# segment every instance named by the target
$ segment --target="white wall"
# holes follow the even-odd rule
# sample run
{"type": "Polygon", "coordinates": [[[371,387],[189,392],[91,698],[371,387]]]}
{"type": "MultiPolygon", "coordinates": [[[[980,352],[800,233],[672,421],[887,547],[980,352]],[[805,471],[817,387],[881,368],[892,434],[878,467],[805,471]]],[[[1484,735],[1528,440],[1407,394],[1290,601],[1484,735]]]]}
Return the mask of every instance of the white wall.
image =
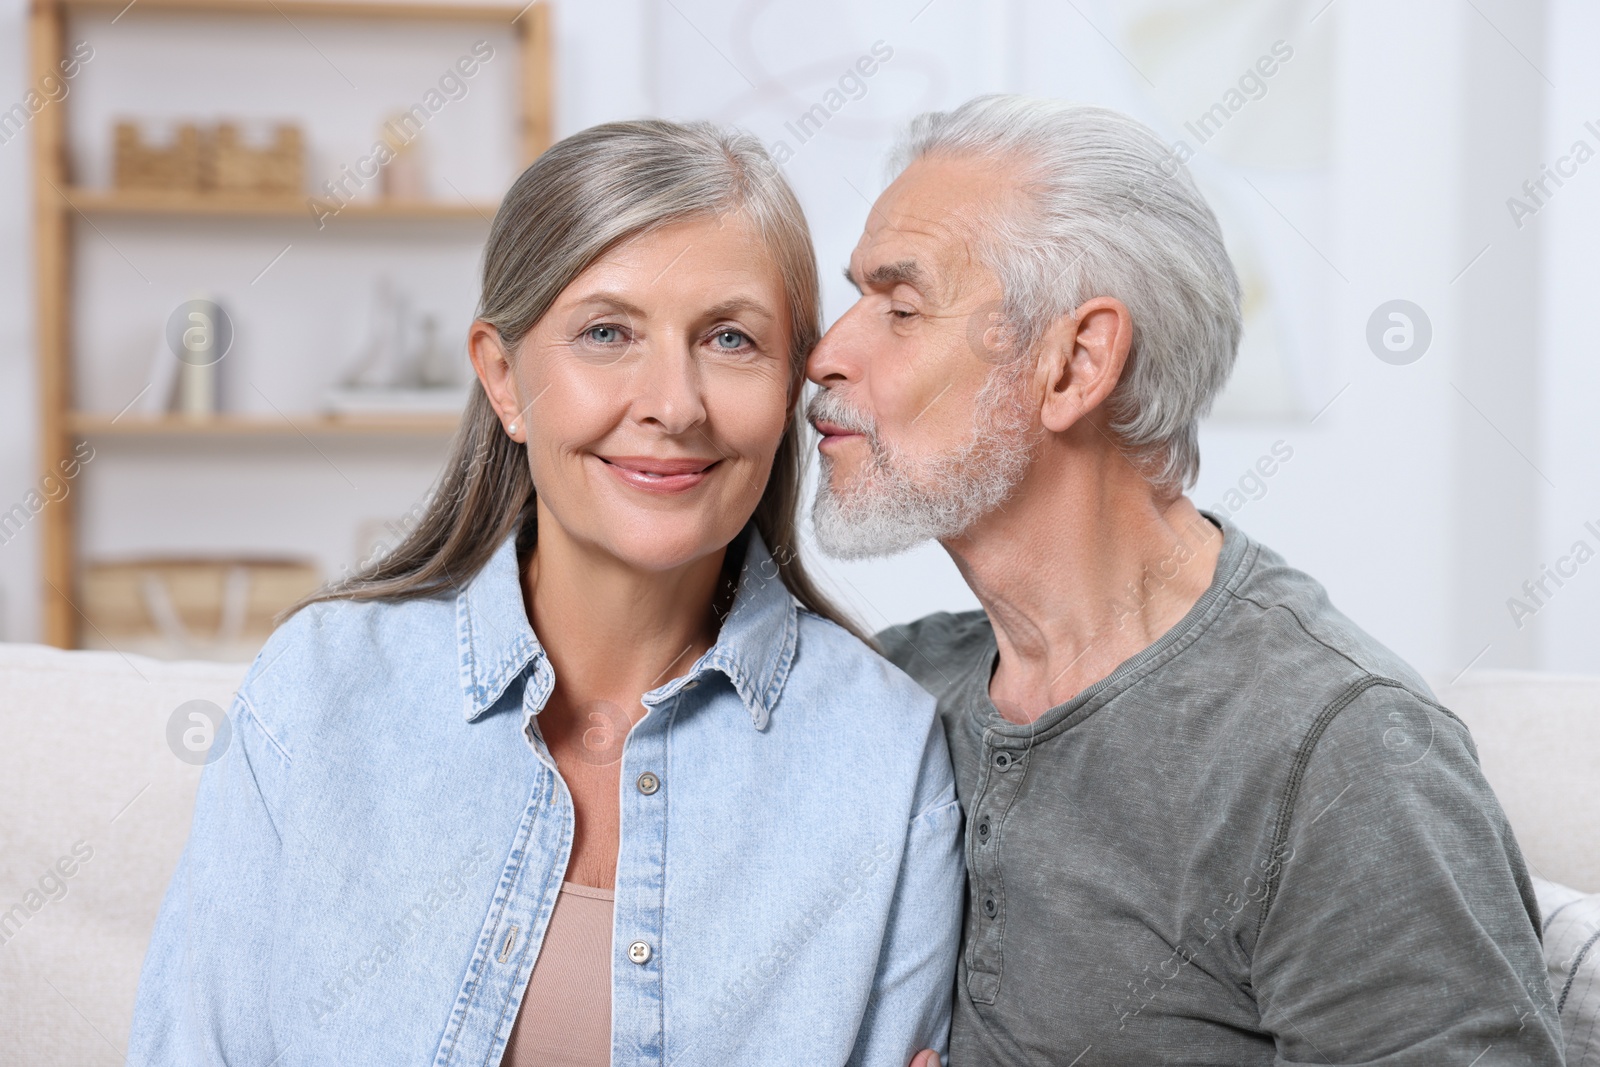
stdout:
{"type": "MultiPolygon", "coordinates": [[[[0,509],[10,509],[37,480],[34,359],[32,344],[34,335],[31,245],[32,221],[32,190],[28,139],[19,136],[0,146],[0,502],[0,509]]],[[[33,529],[0,546],[0,639],[31,639],[37,632],[38,547],[33,529]]],[[[25,3],[21,0],[5,0],[0,6],[0,100],[5,108],[22,98],[28,78],[25,3]]]]}
{"type": "MultiPolygon", "coordinates": [[[[1236,38],[1293,41],[1299,64],[1249,109],[1261,129],[1327,128],[1295,165],[1269,165],[1241,150],[1203,151],[1193,165],[1230,220],[1230,239],[1258,244],[1285,315],[1270,340],[1285,347],[1290,405],[1208,423],[1197,503],[1213,505],[1280,439],[1295,451],[1233,518],[1328,585],[1336,605],[1425,670],[1452,676],[1488,645],[1478,663],[1600,672],[1600,560],[1583,570],[1518,631],[1504,601],[1600,518],[1600,448],[1587,410],[1600,396],[1588,322],[1600,162],[1584,170],[1536,220],[1537,234],[1513,229],[1504,210],[1507,176],[1531,173],[1600,110],[1595,74],[1582,49],[1600,27],[1582,0],[1387,3],[1376,0],[1263,0],[1236,38]],[[1433,324],[1430,352],[1406,367],[1380,362],[1366,346],[1367,318],[1379,304],[1400,297],[1421,305],[1433,324]],[[1463,274],[1486,240],[1492,250],[1463,274]]],[[[838,274],[881,183],[881,156],[897,121],[992,89],[1048,94],[1123,107],[1177,139],[1192,102],[1226,90],[1234,69],[1198,45],[1148,85],[1139,67],[1160,49],[1138,35],[1140,21],[1180,0],[1114,0],[1065,6],[1040,0],[760,3],[749,0],[614,0],[558,4],[558,134],[607,119],[650,114],[735,121],[794,151],[786,167],[813,222],[830,319],[851,299],[838,274]],[[815,137],[802,143],[790,127],[876,41],[894,53],[815,137]]],[[[176,508],[128,518],[173,485],[139,487],[130,455],[95,468],[85,541],[99,552],[186,536],[195,544],[241,544],[240,524],[263,542],[284,536],[333,565],[352,556],[351,522],[401,510],[427,480],[429,456],[350,455],[368,488],[357,496],[305,458],[253,457],[249,486],[316,501],[280,527],[243,493],[187,519],[176,508]]],[[[27,156],[21,141],[0,147],[0,280],[0,389],[0,503],[18,498],[32,478],[27,156]]],[[[941,552],[932,547],[889,562],[821,565],[827,581],[874,626],[974,602],[941,552]]],[[[28,535],[0,548],[7,637],[34,634],[35,547],[28,535]]],[[[358,335],[363,303],[341,318],[342,299],[316,296],[329,283],[309,266],[279,283],[305,285],[299,329],[358,335]]],[[[0,12],[0,100],[22,92],[21,0],[2,0],[0,12]]],[[[431,266],[453,306],[471,301],[452,260],[431,266]]],[[[349,274],[371,266],[350,251],[349,274]]]]}
{"type": "MultiPolygon", "coordinates": [[[[1528,310],[1540,317],[1541,374],[1539,384],[1540,423],[1537,444],[1539,463],[1557,488],[1543,495],[1537,564],[1555,567],[1580,539],[1600,554],[1600,348],[1595,317],[1597,274],[1595,252],[1600,243],[1600,72],[1589,45],[1600,39],[1600,8],[1586,0],[1550,0],[1547,73],[1556,87],[1543,127],[1543,163],[1556,164],[1581,139],[1596,153],[1525,226],[1537,231],[1545,251],[1540,265],[1544,299],[1532,309],[1507,308],[1508,316],[1520,320],[1528,310]]],[[[1596,555],[1560,586],[1546,585],[1551,594],[1533,617],[1523,619],[1525,631],[1538,635],[1543,662],[1559,670],[1600,670],[1600,555],[1596,555]]],[[[1537,577],[1532,566],[1523,579],[1537,577]]]]}

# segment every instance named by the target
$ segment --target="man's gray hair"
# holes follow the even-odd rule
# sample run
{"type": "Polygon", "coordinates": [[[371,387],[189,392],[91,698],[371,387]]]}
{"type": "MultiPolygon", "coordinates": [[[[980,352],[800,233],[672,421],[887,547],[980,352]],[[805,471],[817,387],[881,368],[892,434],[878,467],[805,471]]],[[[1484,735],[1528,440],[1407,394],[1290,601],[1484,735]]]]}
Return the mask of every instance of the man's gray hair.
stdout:
{"type": "Polygon", "coordinates": [[[1148,127],[1112,109],[1013,95],[977,96],[951,112],[928,112],[914,119],[891,156],[891,177],[924,155],[976,156],[1016,162],[1025,208],[984,218],[978,252],[1001,280],[1004,316],[1016,353],[1028,354],[1051,323],[1095,297],[1112,296],[1128,307],[1134,326],[1129,363],[1108,402],[1112,428],[1158,490],[1176,493],[1193,485],[1199,466],[1197,426],[1231,372],[1242,328],[1240,285],[1215,216],[1177,156],[1148,127]]]}

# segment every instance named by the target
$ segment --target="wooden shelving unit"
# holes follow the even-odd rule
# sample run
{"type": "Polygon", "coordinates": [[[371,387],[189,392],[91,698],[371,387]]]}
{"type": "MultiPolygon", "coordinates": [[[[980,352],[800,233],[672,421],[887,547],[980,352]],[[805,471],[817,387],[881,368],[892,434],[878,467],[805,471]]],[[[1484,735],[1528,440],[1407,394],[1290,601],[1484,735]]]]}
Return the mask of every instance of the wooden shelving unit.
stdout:
{"type": "MultiPolygon", "coordinates": [[[[211,195],[83,188],[73,185],[66,144],[68,97],[41,110],[32,120],[35,217],[40,470],[55,475],[81,440],[146,439],[150,440],[392,437],[448,435],[458,423],[455,415],[248,416],[227,414],[204,420],[74,411],[71,393],[73,243],[79,221],[110,215],[202,219],[221,226],[240,219],[301,219],[315,227],[304,196],[211,195]]],[[[530,164],[552,141],[551,43],[548,7],[544,4],[399,3],[391,0],[136,0],[33,0],[29,17],[31,85],[57,70],[73,13],[113,13],[130,20],[151,13],[501,23],[517,34],[520,56],[519,93],[522,165],[530,164]]],[[[62,648],[77,645],[80,617],[73,600],[77,580],[76,491],[42,511],[41,589],[44,641],[62,648]]],[[[350,203],[326,224],[373,225],[411,223],[489,225],[497,205],[438,201],[350,203]]]]}
{"type": "MultiPolygon", "coordinates": [[[[301,218],[314,227],[315,222],[303,195],[272,196],[219,193],[197,194],[156,190],[97,190],[74,188],[63,190],[67,205],[88,215],[153,216],[200,216],[301,218]]],[[[374,201],[349,203],[327,222],[331,225],[348,219],[401,220],[457,220],[488,225],[499,205],[441,201],[374,201]]]]}
{"type": "Polygon", "coordinates": [[[71,433],[78,439],[162,439],[295,436],[318,437],[405,436],[444,436],[453,433],[460,421],[455,415],[404,414],[318,416],[305,418],[222,415],[206,419],[190,419],[175,415],[156,418],[127,415],[119,417],[92,413],[73,412],[67,420],[71,433]]]}

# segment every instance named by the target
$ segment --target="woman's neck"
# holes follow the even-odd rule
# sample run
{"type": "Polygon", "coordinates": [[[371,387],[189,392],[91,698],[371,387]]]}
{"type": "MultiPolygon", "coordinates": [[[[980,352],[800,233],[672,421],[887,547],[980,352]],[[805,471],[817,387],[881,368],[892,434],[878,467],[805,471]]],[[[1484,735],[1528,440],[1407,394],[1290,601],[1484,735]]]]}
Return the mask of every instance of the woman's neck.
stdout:
{"type": "Polygon", "coordinates": [[[640,695],[684,673],[716,640],[718,626],[713,607],[725,554],[725,549],[669,571],[647,572],[631,567],[605,551],[573,540],[540,504],[538,542],[522,572],[524,602],[535,631],[551,662],[559,686],[570,705],[604,698],[625,707],[636,706],[640,695]]]}

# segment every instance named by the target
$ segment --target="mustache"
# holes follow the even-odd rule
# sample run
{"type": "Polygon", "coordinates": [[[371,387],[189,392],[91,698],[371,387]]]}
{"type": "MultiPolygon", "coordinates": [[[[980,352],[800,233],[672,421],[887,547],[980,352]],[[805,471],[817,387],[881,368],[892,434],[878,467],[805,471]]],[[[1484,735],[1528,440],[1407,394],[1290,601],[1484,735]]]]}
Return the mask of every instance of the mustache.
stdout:
{"type": "Polygon", "coordinates": [[[808,420],[814,424],[820,420],[833,423],[844,429],[865,435],[869,442],[875,444],[877,439],[875,422],[868,415],[853,408],[840,396],[830,389],[821,387],[812,397],[808,403],[806,412],[808,420]]]}

